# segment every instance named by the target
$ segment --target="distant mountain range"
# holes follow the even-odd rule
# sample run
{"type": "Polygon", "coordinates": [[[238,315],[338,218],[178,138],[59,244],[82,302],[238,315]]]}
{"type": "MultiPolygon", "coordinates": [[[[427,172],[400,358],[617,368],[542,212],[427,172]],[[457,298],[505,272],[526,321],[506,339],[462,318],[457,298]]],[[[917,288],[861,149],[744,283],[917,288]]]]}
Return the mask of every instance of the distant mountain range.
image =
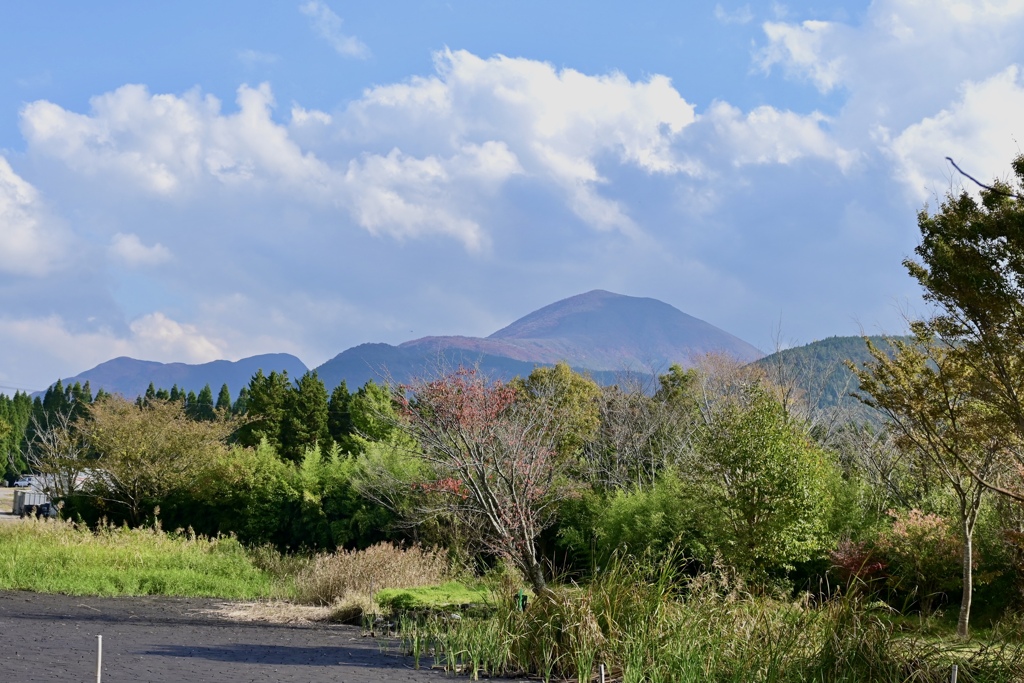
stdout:
{"type": "MultiPolygon", "coordinates": [[[[610,383],[625,373],[653,374],[665,371],[673,362],[688,366],[708,352],[726,353],[742,362],[752,362],[764,356],[756,347],[712,325],[660,301],[596,290],[553,303],[525,316],[485,338],[457,336],[425,337],[394,346],[380,343],[363,344],[344,351],[316,369],[329,391],[344,379],[350,387],[360,386],[370,379],[378,381],[387,378],[402,382],[461,365],[476,365],[493,376],[506,378],[530,373],[534,367],[564,361],[576,369],[589,372],[598,382],[610,383]]],[[[226,382],[234,395],[259,368],[266,372],[287,370],[290,377],[300,377],[308,368],[297,358],[287,354],[267,354],[233,362],[219,361],[199,365],[167,364],[123,358],[114,359],[76,376],[63,379],[64,384],[89,381],[93,391],[100,388],[132,398],[144,392],[151,381],[158,388],[177,384],[181,389],[198,391],[207,383],[215,390],[226,382]]]]}
{"type": "Polygon", "coordinates": [[[220,360],[202,364],[166,363],[138,360],[127,357],[119,357],[103,363],[74,377],[62,379],[63,384],[67,386],[88,381],[94,394],[101,387],[110,393],[117,393],[133,398],[144,393],[151,382],[156,388],[170,389],[174,384],[185,391],[199,391],[208,383],[216,393],[220,386],[227,383],[234,397],[242,387],[247,385],[254,374],[262,368],[266,374],[272,371],[287,371],[290,377],[301,377],[308,369],[302,361],[293,355],[279,353],[259,355],[235,361],[220,360]]]}
{"type": "Polygon", "coordinates": [[[686,366],[708,352],[726,353],[743,362],[751,362],[763,356],[762,352],[750,344],[718,328],[655,299],[625,296],[601,290],[594,290],[544,307],[523,317],[485,338],[457,336],[426,337],[394,346],[383,344],[365,344],[346,350],[316,369],[327,386],[334,386],[344,378],[351,387],[388,374],[398,381],[430,373],[438,368],[477,364],[492,375],[503,377],[529,374],[536,365],[550,365],[563,360],[576,369],[588,371],[598,381],[611,382],[622,372],[648,374],[663,372],[674,362],[686,366]]]}

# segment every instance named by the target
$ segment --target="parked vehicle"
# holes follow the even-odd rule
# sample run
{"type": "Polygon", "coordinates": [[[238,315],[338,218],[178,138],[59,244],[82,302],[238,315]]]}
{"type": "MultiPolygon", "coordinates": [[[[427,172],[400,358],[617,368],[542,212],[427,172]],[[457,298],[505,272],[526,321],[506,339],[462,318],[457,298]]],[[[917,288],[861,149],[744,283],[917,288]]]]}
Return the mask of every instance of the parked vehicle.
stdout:
{"type": "Polygon", "coordinates": [[[30,516],[43,517],[57,517],[57,510],[48,496],[40,492],[28,491],[16,491],[14,494],[14,501],[12,509],[12,514],[17,515],[22,518],[30,516]]]}
{"type": "Polygon", "coordinates": [[[19,488],[31,487],[33,485],[34,481],[33,477],[29,476],[24,476],[13,484],[14,487],[19,488]]]}

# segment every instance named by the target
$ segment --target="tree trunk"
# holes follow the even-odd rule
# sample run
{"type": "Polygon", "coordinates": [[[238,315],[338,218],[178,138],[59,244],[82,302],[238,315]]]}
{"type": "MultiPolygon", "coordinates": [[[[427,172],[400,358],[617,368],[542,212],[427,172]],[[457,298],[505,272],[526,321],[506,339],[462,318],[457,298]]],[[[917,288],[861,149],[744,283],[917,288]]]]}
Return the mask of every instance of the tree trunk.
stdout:
{"type": "Polygon", "coordinates": [[[964,521],[962,530],[964,534],[962,586],[962,597],[957,628],[958,637],[966,639],[969,635],[969,622],[972,599],[973,587],[972,544],[973,527],[969,522],[964,521]]]}
{"type": "Polygon", "coordinates": [[[530,582],[536,595],[539,596],[547,591],[547,588],[542,565],[537,559],[535,553],[526,553],[524,559],[524,568],[526,571],[526,577],[530,582]]]}

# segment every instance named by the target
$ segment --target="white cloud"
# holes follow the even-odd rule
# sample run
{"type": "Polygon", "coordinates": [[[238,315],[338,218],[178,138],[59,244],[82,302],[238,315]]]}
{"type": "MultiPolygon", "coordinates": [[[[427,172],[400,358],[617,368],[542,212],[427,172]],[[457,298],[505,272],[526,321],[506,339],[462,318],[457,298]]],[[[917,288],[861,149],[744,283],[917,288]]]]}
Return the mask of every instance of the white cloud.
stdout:
{"type": "Polygon", "coordinates": [[[465,146],[501,142],[528,176],[551,184],[561,191],[568,207],[586,222],[600,229],[635,230],[624,206],[599,195],[596,189],[607,181],[598,166],[604,161],[634,167],[650,174],[696,173],[698,165],[678,155],[674,147],[682,131],[695,121],[694,109],[662,75],[635,83],[619,73],[593,77],[571,69],[558,70],[548,63],[500,56],[485,59],[464,51],[443,51],[435,56],[437,75],[370,89],[350,106],[339,126],[347,126],[345,135],[369,143],[382,139],[407,138],[412,145],[433,139],[449,153],[459,153],[465,146]]]}
{"type": "Polygon", "coordinates": [[[130,325],[132,337],[127,341],[139,357],[188,359],[184,362],[199,363],[224,358],[223,344],[202,334],[194,325],[180,323],[157,311],[143,316],[133,321],[130,325]]]}
{"type": "Polygon", "coordinates": [[[149,246],[144,245],[136,234],[117,233],[113,236],[109,249],[110,254],[118,260],[130,267],[149,266],[158,265],[171,260],[173,256],[169,249],[160,243],[149,246]]]}
{"type": "Polygon", "coordinates": [[[831,22],[809,20],[798,24],[775,22],[764,22],[763,29],[769,42],[757,55],[756,60],[761,69],[769,73],[774,65],[781,65],[787,74],[809,80],[822,92],[829,92],[841,83],[844,59],[840,57],[828,57],[826,48],[835,38],[838,26],[831,22]]]}
{"type": "Polygon", "coordinates": [[[127,85],[91,100],[92,115],[77,114],[47,101],[32,102],[23,108],[21,119],[23,131],[33,153],[59,160],[82,175],[108,182],[112,178],[125,188],[133,186],[153,195],[167,198],[182,197],[203,186],[211,176],[224,186],[256,185],[281,191],[309,193],[324,192],[331,171],[311,154],[304,154],[285,129],[272,120],[273,95],[265,83],[257,88],[240,86],[237,97],[238,113],[222,115],[218,99],[192,91],[181,97],[165,94],[151,95],[143,85],[127,85]]]}
{"type": "MultiPolygon", "coordinates": [[[[960,97],[938,113],[908,127],[890,140],[882,131],[884,149],[895,162],[894,175],[902,181],[917,200],[939,195],[950,189],[950,181],[960,182],[945,160],[946,155],[953,158],[962,168],[984,182],[990,181],[993,174],[1006,175],[1013,157],[1021,152],[1015,141],[1024,134],[1024,80],[1020,67],[1012,66],[984,81],[965,83],[960,97]]],[[[974,191],[973,185],[968,182],[966,189],[974,191]]]]}
{"type": "MultiPolygon", "coordinates": [[[[345,108],[331,113],[292,105],[286,125],[273,120],[275,100],[268,84],[238,88],[236,113],[224,113],[218,99],[192,90],[182,95],[152,94],[142,85],[128,85],[92,99],[89,114],[79,114],[42,100],[23,107],[21,124],[32,155],[61,163],[101,193],[117,190],[182,206],[198,201],[254,203],[273,200],[293,207],[347,214],[356,225],[373,234],[401,240],[440,235],[459,240],[469,252],[486,252],[492,241],[487,233],[495,198],[513,177],[561,200],[565,208],[595,230],[636,236],[642,232],[626,203],[612,196],[615,179],[625,170],[653,176],[686,178],[706,175],[708,165],[783,164],[808,156],[829,160],[846,170],[854,157],[830,138],[825,118],[762,107],[746,114],[719,102],[702,118],[713,124],[702,128],[717,144],[686,136],[699,117],[667,77],[656,75],[635,82],[619,72],[593,76],[533,60],[446,50],[435,55],[435,75],[369,89],[345,108]]],[[[165,253],[120,239],[114,246],[122,260],[164,259],[165,253]]]]}
{"type": "Polygon", "coordinates": [[[356,37],[344,34],[342,30],[343,21],[326,3],[319,0],[311,0],[300,6],[300,12],[310,18],[312,26],[319,36],[325,40],[342,56],[364,59],[370,56],[369,48],[356,37]]]}
{"type": "Polygon", "coordinates": [[[63,232],[46,209],[37,189],[16,174],[4,157],[0,156],[0,271],[16,275],[42,276],[51,272],[63,258],[65,249],[63,232]]]}
{"type": "Polygon", "coordinates": [[[720,23],[727,24],[746,24],[752,21],[754,16],[749,5],[744,5],[731,11],[727,10],[720,4],[716,4],[714,11],[714,16],[720,23]]]}
{"type": "Polygon", "coordinates": [[[714,126],[722,143],[731,147],[730,156],[735,166],[750,164],[788,164],[798,159],[809,157],[823,159],[833,163],[843,171],[848,170],[857,158],[856,151],[842,148],[821,126],[830,120],[820,113],[815,112],[809,115],[800,115],[787,111],[781,111],[769,106],[758,107],[745,115],[738,109],[724,102],[714,102],[704,116],[714,126]]]}
{"type": "Polygon", "coordinates": [[[165,362],[203,363],[226,357],[224,342],[207,337],[193,325],[178,323],[158,311],[140,317],[132,322],[126,334],[119,334],[107,328],[76,330],[60,315],[26,318],[0,317],[0,363],[5,367],[22,367],[29,375],[40,376],[40,372],[34,367],[43,357],[50,368],[59,368],[47,381],[80,372],[112,358],[122,356],[165,362]]]}

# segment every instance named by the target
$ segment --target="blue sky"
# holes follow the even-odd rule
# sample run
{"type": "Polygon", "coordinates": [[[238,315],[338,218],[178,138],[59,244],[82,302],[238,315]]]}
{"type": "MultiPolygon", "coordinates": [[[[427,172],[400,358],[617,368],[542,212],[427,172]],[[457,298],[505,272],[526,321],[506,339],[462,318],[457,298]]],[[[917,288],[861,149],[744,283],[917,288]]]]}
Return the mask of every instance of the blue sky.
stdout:
{"type": "Polygon", "coordinates": [[[767,349],[775,336],[796,344],[833,335],[902,331],[904,310],[921,311],[918,293],[899,264],[916,245],[916,212],[957,184],[945,155],[984,178],[1005,177],[1024,131],[1024,1],[886,0],[836,3],[514,2],[352,2],[302,0],[290,3],[6,3],[0,41],[0,386],[36,389],[115,356],[193,362],[286,350],[314,366],[358,342],[398,342],[429,334],[486,335],[541,305],[595,288],[660,299],[767,349]]]}

